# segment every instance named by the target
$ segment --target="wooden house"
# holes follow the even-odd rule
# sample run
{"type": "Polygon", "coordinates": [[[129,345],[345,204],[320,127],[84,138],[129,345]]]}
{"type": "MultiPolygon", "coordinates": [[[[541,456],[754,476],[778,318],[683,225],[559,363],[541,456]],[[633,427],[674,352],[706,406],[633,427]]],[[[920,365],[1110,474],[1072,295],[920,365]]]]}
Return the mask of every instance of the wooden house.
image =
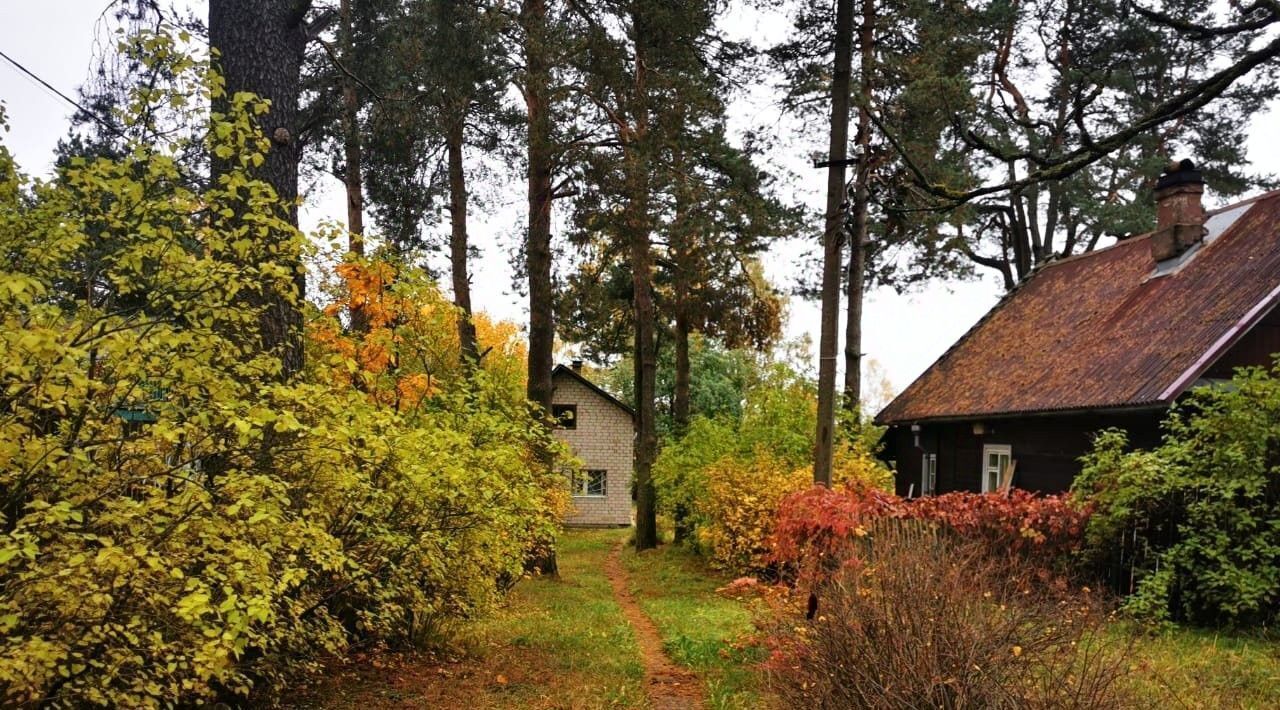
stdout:
{"type": "Polygon", "coordinates": [[[1047,263],[1001,301],[875,418],[886,427],[884,456],[897,469],[897,492],[904,496],[999,487],[1002,475],[1011,470],[1013,486],[1046,492],[1068,489],[1097,431],[1114,426],[1128,430],[1132,444],[1148,448],[1160,442],[1160,423],[1169,407],[1194,386],[1226,380],[1239,365],[1269,365],[1280,344],[1280,190],[1206,213],[1201,204],[1203,181],[1189,160],[1170,167],[1157,183],[1157,230],[1121,240],[1111,247],[1047,263]]]}

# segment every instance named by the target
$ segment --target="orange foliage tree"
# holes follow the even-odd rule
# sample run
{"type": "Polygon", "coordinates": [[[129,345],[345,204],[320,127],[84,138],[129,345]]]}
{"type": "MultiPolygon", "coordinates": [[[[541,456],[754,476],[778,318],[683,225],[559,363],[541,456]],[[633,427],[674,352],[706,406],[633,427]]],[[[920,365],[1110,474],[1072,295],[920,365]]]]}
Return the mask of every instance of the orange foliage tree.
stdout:
{"type": "MultiPolygon", "coordinates": [[[[358,387],[382,403],[406,412],[419,406],[424,399],[450,389],[474,375],[464,363],[456,324],[462,313],[421,269],[405,267],[386,258],[347,261],[334,266],[332,276],[322,286],[328,301],[309,328],[314,364],[338,385],[358,387]],[[343,316],[357,308],[368,324],[362,332],[348,327],[343,316]]],[[[479,369],[502,391],[522,400],[525,386],[527,349],[517,325],[509,321],[496,321],[479,311],[473,315],[479,351],[479,369]]]]}

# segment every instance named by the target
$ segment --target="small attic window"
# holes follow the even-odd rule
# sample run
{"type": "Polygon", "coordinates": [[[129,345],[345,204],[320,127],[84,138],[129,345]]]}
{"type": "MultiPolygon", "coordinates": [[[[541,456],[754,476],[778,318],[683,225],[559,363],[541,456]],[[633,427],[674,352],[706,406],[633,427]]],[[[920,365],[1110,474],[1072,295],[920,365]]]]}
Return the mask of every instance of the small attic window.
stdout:
{"type": "Polygon", "coordinates": [[[552,404],[552,415],[558,426],[563,429],[577,429],[577,408],[576,404],[552,404]]]}

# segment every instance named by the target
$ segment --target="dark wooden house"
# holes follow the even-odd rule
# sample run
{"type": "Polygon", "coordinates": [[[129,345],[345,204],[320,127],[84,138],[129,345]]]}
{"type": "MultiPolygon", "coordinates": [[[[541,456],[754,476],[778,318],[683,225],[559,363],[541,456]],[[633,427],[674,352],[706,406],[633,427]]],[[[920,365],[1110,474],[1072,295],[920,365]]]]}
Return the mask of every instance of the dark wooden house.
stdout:
{"type": "Polygon", "coordinates": [[[1163,174],[1157,187],[1157,230],[1093,252],[1049,262],[1012,291],[875,418],[888,427],[883,455],[897,468],[897,491],[901,496],[998,488],[1002,473],[1012,468],[1014,486],[1045,492],[1064,491],[1081,469],[1079,458],[1091,448],[1094,433],[1108,427],[1126,428],[1134,445],[1149,446],[1159,443],[1160,423],[1170,405],[1195,386],[1229,378],[1236,366],[1270,364],[1280,341],[1280,190],[1208,213],[1201,206],[1202,180],[1188,160],[1163,174]]]}

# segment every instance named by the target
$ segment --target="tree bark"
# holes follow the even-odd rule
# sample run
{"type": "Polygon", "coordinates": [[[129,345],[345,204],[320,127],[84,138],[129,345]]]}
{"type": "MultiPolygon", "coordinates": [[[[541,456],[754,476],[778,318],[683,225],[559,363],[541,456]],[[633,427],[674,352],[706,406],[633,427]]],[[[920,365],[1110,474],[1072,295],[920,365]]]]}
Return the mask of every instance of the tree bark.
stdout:
{"type": "MultiPolygon", "coordinates": [[[[359,99],[354,79],[344,72],[342,76],[342,111],[344,138],[344,185],[347,199],[348,251],[360,259],[365,253],[363,217],[364,203],[362,172],[362,148],[359,123],[359,99]]],[[[343,62],[350,67],[353,50],[351,0],[340,0],[340,12],[343,62]]],[[[354,332],[363,333],[368,332],[368,320],[361,305],[353,303],[350,309],[351,328],[354,332]]]]}
{"type": "Polygon", "coordinates": [[[635,64],[632,92],[632,136],[624,142],[626,179],[628,197],[625,223],[629,238],[633,288],[635,368],[636,440],[634,473],[637,491],[635,545],[637,551],[657,547],[656,508],[656,492],[652,478],[652,467],[656,454],[656,314],[653,291],[653,268],[649,213],[650,188],[647,138],[648,128],[646,34],[643,28],[644,18],[634,13],[632,19],[635,64]]]}
{"type": "MultiPolygon", "coordinates": [[[[549,98],[551,77],[546,38],[547,0],[524,0],[519,18],[524,35],[524,57],[526,74],[523,87],[528,133],[527,160],[528,221],[526,247],[526,266],[529,296],[529,345],[526,395],[528,399],[539,406],[543,415],[551,410],[554,333],[553,296],[551,277],[551,223],[553,159],[549,98]]],[[[557,574],[558,566],[554,547],[548,544],[543,552],[527,561],[525,568],[547,574],[557,574]]],[[[539,452],[541,456],[550,464],[549,452],[539,452]]]]}
{"type": "Polygon", "coordinates": [[[819,354],[818,408],[814,447],[813,475],[815,483],[830,486],[835,418],[835,382],[837,358],[841,268],[842,264],[843,204],[845,200],[845,169],[843,162],[847,156],[850,83],[852,59],[852,0],[838,0],[835,33],[835,55],[832,85],[832,104],[829,158],[833,163],[828,169],[827,199],[823,240],[823,269],[821,293],[821,324],[819,354]]]}
{"type": "Polygon", "coordinates": [[[682,435],[690,424],[691,411],[690,392],[691,384],[690,342],[691,330],[688,315],[681,303],[676,305],[678,309],[675,319],[675,377],[672,410],[673,421],[677,435],[682,435]]]}
{"type": "Polygon", "coordinates": [[[471,300],[468,266],[468,244],[467,221],[468,200],[463,158],[465,122],[461,114],[450,128],[447,142],[451,224],[450,247],[450,259],[454,301],[460,312],[458,316],[458,330],[460,346],[460,355],[464,368],[474,367],[478,362],[478,352],[471,300]]]}
{"type": "Polygon", "coordinates": [[[547,5],[545,0],[524,0],[520,17],[525,35],[525,53],[526,73],[524,95],[527,111],[528,139],[527,181],[528,185],[528,229],[526,249],[526,265],[529,295],[529,343],[527,389],[527,398],[549,411],[552,397],[551,375],[554,338],[553,294],[551,280],[551,222],[553,161],[552,150],[552,129],[548,104],[550,71],[546,50],[547,5]]]}
{"type": "Polygon", "coordinates": [[[853,220],[849,265],[846,277],[848,307],[847,314],[845,348],[844,396],[845,409],[860,417],[861,389],[862,335],[861,327],[865,281],[866,245],[868,241],[869,186],[870,170],[867,158],[869,152],[872,127],[869,112],[872,97],[875,56],[875,22],[876,16],[874,0],[862,0],[862,21],[859,35],[860,53],[860,70],[858,120],[855,142],[858,147],[859,162],[856,167],[854,197],[851,205],[853,220]]]}
{"type": "MultiPolygon", "coordinates": [[[[687,431],[690,421],[690,391],[691,383],[689,350],[690,326],[687,314],[687,285],[678,282],[675,327],[675,383],[672,413],[676,432],[679,437],[687,431]]],[[[683,504],[677,503],[673,510],[674,541],[679,543],[688,538],[692,531],[688,518],[688,512],[683,504]]]]}
{"type": "MultiPolygon", "coordinates": [[[[300,71],[308,35],[304,19],[311,6],[311,0],[211,0],[209,4],[209,45],[220,52],[216,62],[225,82],[226,95],[213,103],[214,112],[225,112],[236,92],[251,92],[271,102],[270,112],[260,117],[260,126],[271,143],[262,165],[252,171],[254,176],[271,184],[287,210],[290,221],[297,226],[298,166],[300,158],[299,119],[300,71]]],[[[260,305],[265,306],[259,325],[259,347],[279,355],[282,367],[281,376],[287,379],[302,369],[303,357],[301,301],[305,293],[305,274],[292,233],[268,235],[273,260],[294,272],[292,288],[262,295],[260,305]]],[[[211,169],[215,178],[229,169],[228,162],[214,158],[211,169]]]]}

